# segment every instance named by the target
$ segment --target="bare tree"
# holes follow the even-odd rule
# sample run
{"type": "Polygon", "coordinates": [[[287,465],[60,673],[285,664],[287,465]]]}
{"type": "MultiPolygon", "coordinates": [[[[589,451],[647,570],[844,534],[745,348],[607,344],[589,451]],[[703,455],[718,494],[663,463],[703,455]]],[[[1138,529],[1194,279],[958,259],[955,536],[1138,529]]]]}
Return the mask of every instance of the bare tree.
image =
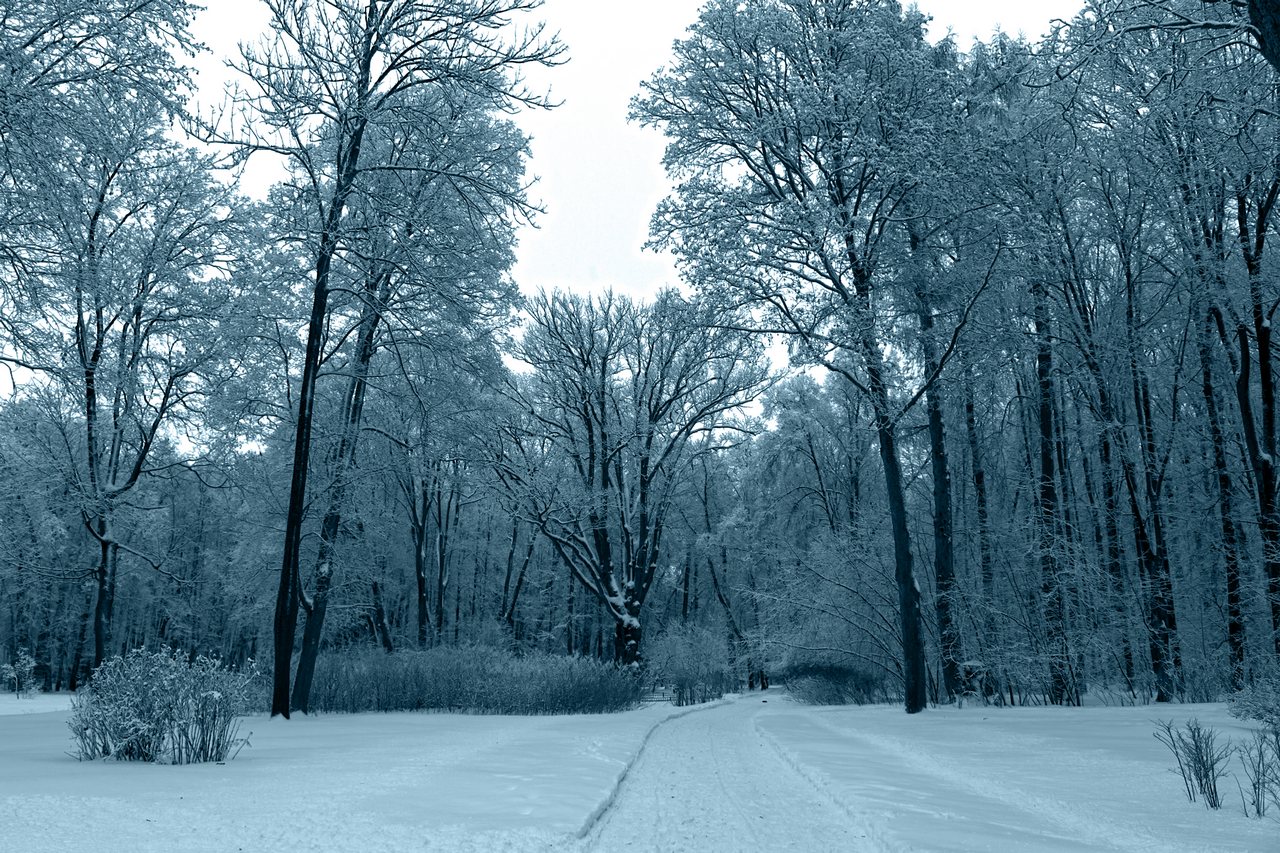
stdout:
{"type": "MultiPolygon", "coordinates": [[[[538,299],[529,309],[533,322],[520,349],[520,357],[535,369],[525,401],[538,427],[547,434],[566,479],[553,490],[533,494],[535,520],[573,577],[606,606],[615,623],[615,659],[630,665],[640,659],[641,612],[660,563],[668,517],[675,494],[686,476],[691,454],[708,446],[694,439],[731,427],[730,417],[765,387],[760,346],[740,332],[714,328],[714,313],[667,291],[650,306],[639,306],[613,294],[591,299],[559,294],[538,299]]],[[[505,465],[504,474],[510,481],[525,477],[517,466],[505,465]]]]}

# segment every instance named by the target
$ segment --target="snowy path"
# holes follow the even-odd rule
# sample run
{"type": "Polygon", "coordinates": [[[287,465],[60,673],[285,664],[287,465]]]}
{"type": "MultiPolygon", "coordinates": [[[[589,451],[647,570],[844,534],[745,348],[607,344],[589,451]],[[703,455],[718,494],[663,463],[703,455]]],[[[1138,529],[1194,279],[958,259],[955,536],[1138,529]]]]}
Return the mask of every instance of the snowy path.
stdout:
{"type": "MultiPolygon", "coordinates": [[[[894,709],[805,708],[775,694],[770,702],[752,696],[665,722],[655,732],[620,787],[614,802],[586,838],[586,851],[1046,851],[1143,851],[1147,853],[1246,851],[1280,853],[1280,830],[1275,821],[1243,821],[1226,809],[1216,814],[1186,803],[1161,747],[1150,737],[1153,708],[1075,709],[937,710],[912,718],[894,709]],[[1115,728],[1097,725],[1104,714],[1115,728]]],[[[1188,717],[1193,707],[1161,710],[1188,717]]],[[[1236,727],[1219,719],[1214,723],[1229,731],[1236,727]]]]}
{"type": "Polygon", "coordinates": [[[669,720],[657,729],[621,785],[614,802],[587,839],[587,849],[601,851],[822,850],[875,850],[848,812],[791,768],[755,729],[755,718],[768,703],[757,699],[746,699],[669,720]]]}

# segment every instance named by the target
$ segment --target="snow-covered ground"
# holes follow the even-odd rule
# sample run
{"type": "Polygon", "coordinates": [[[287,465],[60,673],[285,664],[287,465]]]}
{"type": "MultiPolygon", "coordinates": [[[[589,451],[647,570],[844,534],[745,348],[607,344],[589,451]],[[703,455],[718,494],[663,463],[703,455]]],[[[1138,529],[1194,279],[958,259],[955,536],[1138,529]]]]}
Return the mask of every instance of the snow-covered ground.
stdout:
{"type": "Polygon", "coordinates": [[[67,711],[71,705],[71,694],[26,694],[20,697],[12,693],[0,693],[0,716],[67,711]]]}
{"type": "Polygon", "coordinates": [[[1167,751],[1152,736],[1154,718],[1196,718],[1238,738],[1247,730],[1217,706],[1063,709],[941,709],[910,717],[893,708],[807,708],[771,691],[684,713],[663,705],[611,716],[522,718],[426,714],[391,714],[244,721],[252,743],[229,765],[178,767],[76,762],[67,755],[66,698],[0,696],[0,849],[19,851],[277,851],[312,850],[657,851],[994,850],[1254,851],[1280,853],[1280,821],[1243,818],[1232,778],[1223,781],[1229,807],[1216,813],[1187,802],[1167,751]]]}

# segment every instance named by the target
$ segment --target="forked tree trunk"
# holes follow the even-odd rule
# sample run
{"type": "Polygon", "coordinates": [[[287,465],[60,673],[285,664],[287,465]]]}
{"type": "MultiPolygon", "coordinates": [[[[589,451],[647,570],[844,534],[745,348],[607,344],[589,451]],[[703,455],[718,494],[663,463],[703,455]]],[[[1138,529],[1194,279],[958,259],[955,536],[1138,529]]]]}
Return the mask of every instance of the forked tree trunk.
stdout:
{"type": "MultiPolygon", "coordinates": [[[[514,641],[516,624],[515,616],[526,577],[528,568],[531,562],[535,546],[535,536],[530,535],[522,562],[516,573],[515,580],[510,592],[510,598],[507,597],[506,585],[504,583],[502,618],[512,632],[512,637],[514,641]]],[[[518,522],[513,522],[513,526],[518,528],[518,522]]],[[[508,572],[509,577],[511,568],[509,563],[508,572]]],[[[515,536],[513,531],[513,545],[515,540],[515,536]]],[[[514,550],[510,556],[514,557],[514,550]]]]}
{"type": "MultiPolygon", "coordinates": [[[[302,591],[299,565],[302,529],[306,508],[316,379],[319,373],[321,350],[328,318],[329,280],[347,202],[354,187],[367,119],[361,115],[356,120],[338,160],[342,164],[320,235],[315,267],[315,282],[299,391],[289,503],[286,518],[282,562],[273,623],[274,656],[271,716],[290,714],[290,680],[293,650],[302,591]]],[[[367,86],[369,69],[365,67],[363,81],[367,86]]]]}
{"type": "Polygon", "coordinates": [[[359,335],[351,369],[351,381],[344,401],[342,436],[334,456],[335,478],[330,490],[327,508],[321,526],[315,574],[315,589],[306,610],[306,619],[291,702],[292,709],[308,713],[310,692],[321,641],[334,568],[335,551],[340,534],[348,477],[354,462],[367,391],[367,378],[376,347],[377,331],[391,283],[390,274],[370,275],[366,283],[359,335]]]}

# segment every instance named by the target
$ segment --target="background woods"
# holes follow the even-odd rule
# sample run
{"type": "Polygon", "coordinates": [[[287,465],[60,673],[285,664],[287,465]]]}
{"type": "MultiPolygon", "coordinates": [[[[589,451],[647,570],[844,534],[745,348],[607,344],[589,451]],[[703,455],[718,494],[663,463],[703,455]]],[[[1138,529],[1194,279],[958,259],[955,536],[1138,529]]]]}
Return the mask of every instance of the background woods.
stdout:
{"type": "Polygon", "coordinates": [[[1273,247],[1280,187],[1280,121],[1271,4],[1097,1],[1037,44],[1001,36],[968,47],[935,37],[923,16],[890,0],[713,0],[630,104],[633,118],[664,133],[672,191],[653,215],[653,245],[676,255],[683,281],[645,301],[609,291],[521,293],[512,276],[517,225],[537,214],[515,109],[553,106],[521,83],[522,68],[562,62],[563,46],[536,24],[538,2],[270,1],[270,32],[244,49],[225,106],[211,118],[191,108],[192,6],[171,0],[0,3],[0,634],[0,664],[29,649],[46,689],[76,687],[103,658],[147,643],[239,661],[273,659],[273,712],[308,709],[319,658],[356,647],[403,650],[469,644],[600,658],[755,686],[760,676],[825,679],[847,698],[902,700],[909,711],[971,693],[997,702],[1078,704],[1086,690],[1124,702],[1216,698],[1280,667],[1280,489],[1273,247]],[[287,164],[264,204],[240,196],[231,165],[270,154],[287,164]]]}

